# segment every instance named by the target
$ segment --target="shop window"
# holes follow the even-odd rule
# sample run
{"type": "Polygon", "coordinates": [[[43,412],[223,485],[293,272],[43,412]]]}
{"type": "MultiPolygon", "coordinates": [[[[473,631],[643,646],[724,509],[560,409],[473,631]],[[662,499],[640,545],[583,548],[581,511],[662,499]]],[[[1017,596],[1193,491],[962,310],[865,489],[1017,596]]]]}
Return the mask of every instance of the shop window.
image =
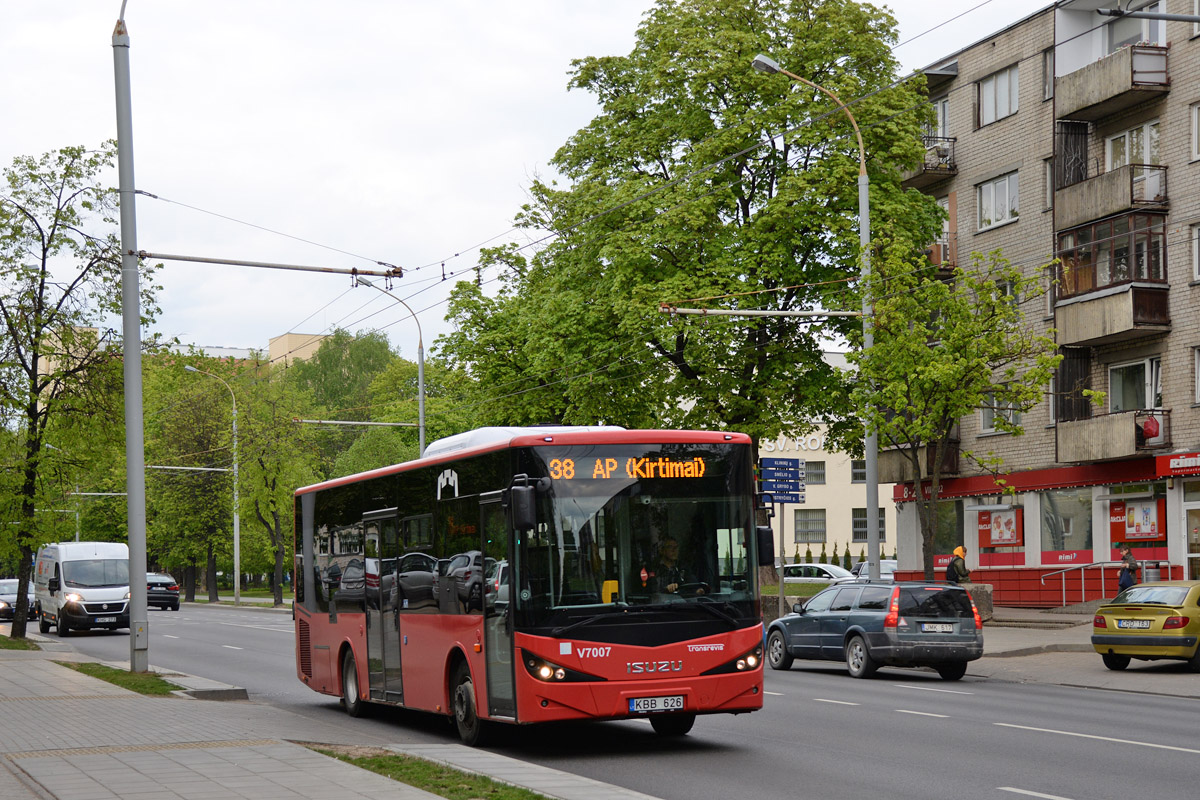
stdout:
{"type": "Polygon", "coordinates": [[[1046,491],[1039,493],[1041,516],[1041,550],[1051,557],[1042,559],[1048,565],[1059,563],[1070,564],[1078,563],[1083,564],[1091,563],[1093,538],[1092,519],[1092,487],[1071,487],[1046,491]]]}
{"type": "MultiPolygon", "coordinates": [[[[936,528],[934,533],[933,550],[936,555],[949,556],[957,546],[964,545],[965,507],[964,502],[960,499],[940,501],[934,505],[936,517],[936,528]]],[[[974,549],[973,544],[967,544],[967,548],[974,549]]],[[[939,564],[935,565],[944,567],[945,562],[939,564]]]]}

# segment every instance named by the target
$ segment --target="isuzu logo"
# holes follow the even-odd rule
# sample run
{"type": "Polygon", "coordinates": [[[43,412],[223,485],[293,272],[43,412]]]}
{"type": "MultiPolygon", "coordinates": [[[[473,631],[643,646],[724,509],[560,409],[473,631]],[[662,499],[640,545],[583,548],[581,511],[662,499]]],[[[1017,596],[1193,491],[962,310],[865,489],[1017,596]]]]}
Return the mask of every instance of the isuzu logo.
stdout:
{"type": "Polygon", "coordinates": [[[682,670],[683,660],[677,661],[658,661],[626,662],[627,674],[644,674],[670,672],[678,672],[682,670]]]}

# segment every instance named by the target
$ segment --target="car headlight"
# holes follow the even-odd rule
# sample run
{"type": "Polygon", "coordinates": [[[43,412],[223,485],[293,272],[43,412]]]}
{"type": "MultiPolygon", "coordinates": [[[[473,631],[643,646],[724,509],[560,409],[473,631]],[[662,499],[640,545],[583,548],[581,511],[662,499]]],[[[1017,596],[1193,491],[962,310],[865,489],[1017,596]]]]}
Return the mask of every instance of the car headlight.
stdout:
{"type": "Polygon", "coordinates": [[[80,595],[76,593],[66,593],[63,598],[64,602],[69,604],[72,603],[79,603],[82,599],[80,595]]]}
{"type": "Polygon", "coordinates": [[[127,592],[123,599],[128,600],[132,599],[131,598],[131,593],[132,592],[128,591],[127,592]]]}
{"type": "Polygon", "coordinates": [[[9,605],[8,603],[4,601],[0,601],[0,610],[7,608],[9,605]]]}

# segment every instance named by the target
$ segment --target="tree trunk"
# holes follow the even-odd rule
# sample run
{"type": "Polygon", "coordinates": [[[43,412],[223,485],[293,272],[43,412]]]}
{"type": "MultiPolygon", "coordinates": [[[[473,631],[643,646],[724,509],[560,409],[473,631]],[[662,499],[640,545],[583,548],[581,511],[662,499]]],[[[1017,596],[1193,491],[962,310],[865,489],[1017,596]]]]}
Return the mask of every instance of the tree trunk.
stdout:
{"type": "Polygon", "coordinates": [[[216,559],[211,542],[207,546],[206,575],[208,601],[215,604],[219,599],[217,581],[216,559]]]}

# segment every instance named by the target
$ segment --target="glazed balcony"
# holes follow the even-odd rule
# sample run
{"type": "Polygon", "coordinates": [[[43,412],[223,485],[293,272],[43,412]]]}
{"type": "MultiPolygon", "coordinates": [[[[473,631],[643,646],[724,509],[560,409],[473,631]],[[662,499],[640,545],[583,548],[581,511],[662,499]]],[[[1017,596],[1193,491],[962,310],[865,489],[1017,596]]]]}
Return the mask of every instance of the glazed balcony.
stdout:
{"type": "Polygon", "coordinates": [[[1162,409],[1144,409],[1106,414],[1082,420],[1058,422],[1056,426],[1057,450],[1057,463],[1083,463],[1123,459],[1171,448],[1170,421],[1171,411],[1162,409]],[[1146,436],[1146,427],[1149,423],[1152,434],[1157,427],[1156,435],[1146,436]]]}
{"type": "Polygon", "coordinates": [[[924,136],[925,151],[921,165],[912,170],[905,171],[902,175],[902,185],[908,188],[923,189],[954,176],[958,173],[955,157],[955,137],[924,136]]]}
{"type": "Polygon", "coordinates": [[[1055,110],[1057,118],[1094,122],[1139,104],[1165,96],[1171,87],[1168,66],[1168,46],[1137,45],[1124,48],[1055,80],[1055,110]]]}

